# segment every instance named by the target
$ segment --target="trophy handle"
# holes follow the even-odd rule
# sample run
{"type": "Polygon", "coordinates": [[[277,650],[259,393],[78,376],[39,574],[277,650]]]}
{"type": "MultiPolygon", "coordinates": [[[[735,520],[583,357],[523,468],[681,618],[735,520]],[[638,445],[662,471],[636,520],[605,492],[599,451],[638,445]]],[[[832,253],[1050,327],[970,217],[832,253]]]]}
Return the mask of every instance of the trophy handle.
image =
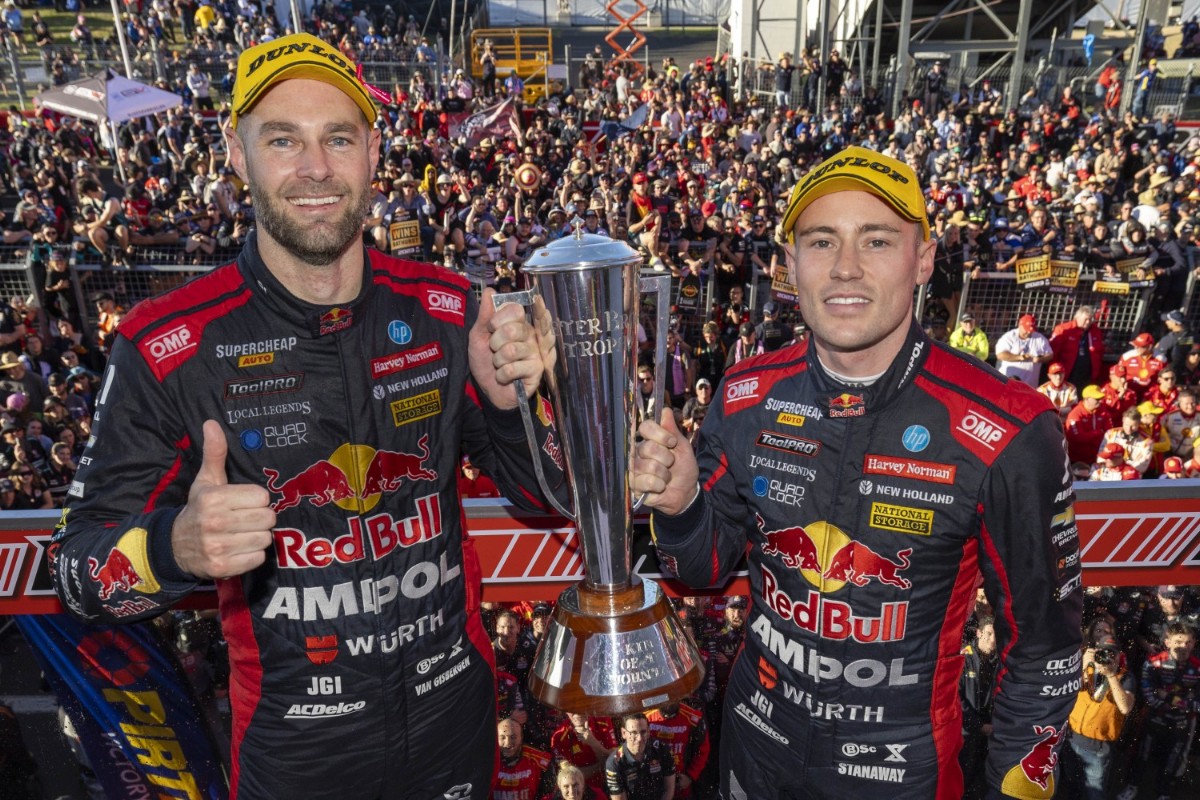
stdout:
{"type": "MultiPolygon", "coordinates": [[[[529,399],[522,380],[516,380],[514,384],[520,413],[536,476],[543,494],[550,504],[562,515],[573,522],[577,520],[575,516],[559,503],[547,481],[539,453],[529,407],[529,399]]],[[[492,294],[493,307],[497,309],[508,303],[516,303],[524,307],[527,319],[533,324],[532,311],[535,295],[533,289],[515,292],[492,294]]]]}
{"type": "MultiPolygon", "coordinates": [[[[667,332],[670,310],[670,275],[640,277],[639,294],[652,293],[657,294],[656,311],[655,373],[654,406],[657,414],[661,416],[664,409],[665,395],[666,353],[667,332]]],[[[633,503],[632,510],[637,511],[643,504],[646,496],[643,492],[633,503]]]]}

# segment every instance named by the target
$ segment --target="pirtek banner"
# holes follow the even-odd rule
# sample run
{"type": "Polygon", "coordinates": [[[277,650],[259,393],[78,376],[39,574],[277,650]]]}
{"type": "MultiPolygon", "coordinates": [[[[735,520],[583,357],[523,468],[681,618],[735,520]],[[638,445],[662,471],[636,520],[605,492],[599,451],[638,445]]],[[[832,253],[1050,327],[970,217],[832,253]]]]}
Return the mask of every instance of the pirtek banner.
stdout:
{"type": "MultiPolygon", "coordinates": [[[[1200,480],[1148,480],[1113,483],[1076,483],[1076,521],[1080,531],[1084,585],[1147,585],[1170,584],[1200,585],[1200,480]]],[[[467,500],[466,505],[468,527],[482,563],[485,600],[553,599],[564,589],[582,579],[582,561],[573,527],[557,518],[531,516],[511,509],[501,500],[467,500]]],[[[10,512],[0,515],[0,614],[41,614],[62,612],[45,570],[45,549],[57,512],[10,512]]],[[[633,563],[638,574],[659,579],[661,571],[650,546],[644,524],[640,526],[633,546],[633,563]]],[[[186,607],[216,607],[216,591],[199,591],[187,600],[186,607]]],[[[715,593],[749,593],[744,572],[715,593]]],[[[695,594],[677,581],[665,581],[668,592],[677,595],[695,594]]]]}

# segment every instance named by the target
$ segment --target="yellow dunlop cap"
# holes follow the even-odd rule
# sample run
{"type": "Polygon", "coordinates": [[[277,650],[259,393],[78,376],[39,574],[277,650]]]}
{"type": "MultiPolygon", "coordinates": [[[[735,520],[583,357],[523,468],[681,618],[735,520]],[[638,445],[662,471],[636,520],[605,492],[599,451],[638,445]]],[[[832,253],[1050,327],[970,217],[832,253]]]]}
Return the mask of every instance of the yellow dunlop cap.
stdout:
{"type": "Polygon", "coordinates": [[[815,200],[828,194],[843,191],[867,191],[885,202],[902,218],[920,225],[924,241],[930,239],[930,228],[925,209],[925,199],[914,172],[909,166],[897,160],[862,147],[852,146],[825,160],[809,171],[793,189],[783,222],[783,229],[789,242],[794,240],[794,229],[800,215],[815,200]]]}
{"type": "Polygon", "coordinates": [[[309,33],[298,33],[269,41],[243,51],[239,56],[232,100],[231,125],[236,128],[239,117],[247,112],[277,83],[289,79],[304,78],[321,81],[341,90],[355,102],[364,114],[369,125],[373,125],[377,117],[377,110],[371,94],[358,77],[356,65],[339,51],[309,33]]]}

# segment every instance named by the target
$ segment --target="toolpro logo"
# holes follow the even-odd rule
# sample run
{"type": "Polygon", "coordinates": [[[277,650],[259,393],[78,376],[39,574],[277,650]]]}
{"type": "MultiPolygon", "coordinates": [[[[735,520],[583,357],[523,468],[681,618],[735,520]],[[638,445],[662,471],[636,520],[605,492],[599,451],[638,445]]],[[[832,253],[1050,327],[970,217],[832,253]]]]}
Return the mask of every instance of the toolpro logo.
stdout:
{"type": "Polygon", "coordinates": [[[288,478],[280,480],[280,472],[270,468],[263,468],[268,490],[272,493],[271,509],[278,513],[306,501],[317,507],[332,503],[351,513],[366,513],[377,504],[382,494],[396,491],[404,482],[417,480],[432,481],[438,478],[437,472],[425,466],[430,457],[429,434],[425,434],[418,442],[418,453],[374,449],[368,445],[342,444],[330,457],[311,464],[288,478]]]}
{"type": "Polygon", "coordinates": [[[768,448],[809,457],[816,456],[820,449],[821,443],[800,437],[766,430],[761,430],[756,442],[757,446],[768,448]]]}
{"type": "Polygon", "coordinates": [[[911,548],[900,550],[891,558],[850,537],[835,526],[824,521],[767,531],[762,516],[757,516],[758,528],[764,539],[760,547],[764,555],[776,557],[787,567],[796,570],[819,591],[810,591],[804,600],[795,600],[782,587],[775,573],[764,564],[762,568],[762,599],[775,613],[799,627],[827,639],[842,640],[849,638],[862,642],[901,640],[905,635],[908,601],[883,602],[878,616],[865,616],[858,613],[847,603],[825,596],[841,590],[847,583],[862,587],[873,582],[905,590],[911,589],[911,582],[901,574],[910,566],[911,548]]]}
{"type": "Polygon", "coordinates": [[[828,416],[832,418],[843,418],[864,416],[866,412],[864,399],[862,396],[848,393],[844,393],[829,399],[828,416]]]}

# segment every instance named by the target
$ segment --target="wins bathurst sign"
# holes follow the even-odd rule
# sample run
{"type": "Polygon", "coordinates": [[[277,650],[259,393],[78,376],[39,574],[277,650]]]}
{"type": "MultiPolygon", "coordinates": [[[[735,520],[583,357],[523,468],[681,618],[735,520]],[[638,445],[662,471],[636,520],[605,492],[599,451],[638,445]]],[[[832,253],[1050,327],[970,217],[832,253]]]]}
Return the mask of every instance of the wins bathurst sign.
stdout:
{"type": "MultiPolygon", "coordinates": [[[[1075,517],[1080,533],[1085,585],[1121,585],[1200,584],[1200,480],[1127,482],[1116,487],[1077,483],[1075,517]]],[[[472,500],[467,513],[468,529],[481,562],[486,600],[546,599],[583,578],[582,557],[573,528],[556,518],[527,516],[499,503],[472,500]]],[[[0,615],[62,613],[46,571],[45,552],[57,512],[29,512],[0,514],[0,615]]],[[[658,575],[659,567],[648,555],[650,548],[641,538],[635,544],[634,562],[640,574],[658,575]]],[[[426,536],[435,529],[422,523],[390,528],[402,548],[404,535],[421,531],[426,536]]],[[[368,520],[362,544],[372,548],[388,539],[383,528],[375,529],[368,520]]],[[[189,599],[190,605],[216,607],[216,592],[198,592],[189,599]]],[[[312,559],[312,541],[295,539],[290,553],[312,559]]],[[[743,571],[733,591],[749,594],[743,571]]],[[[679,594],[684,587],[667,581],[668,592],[679,594]]]]}

